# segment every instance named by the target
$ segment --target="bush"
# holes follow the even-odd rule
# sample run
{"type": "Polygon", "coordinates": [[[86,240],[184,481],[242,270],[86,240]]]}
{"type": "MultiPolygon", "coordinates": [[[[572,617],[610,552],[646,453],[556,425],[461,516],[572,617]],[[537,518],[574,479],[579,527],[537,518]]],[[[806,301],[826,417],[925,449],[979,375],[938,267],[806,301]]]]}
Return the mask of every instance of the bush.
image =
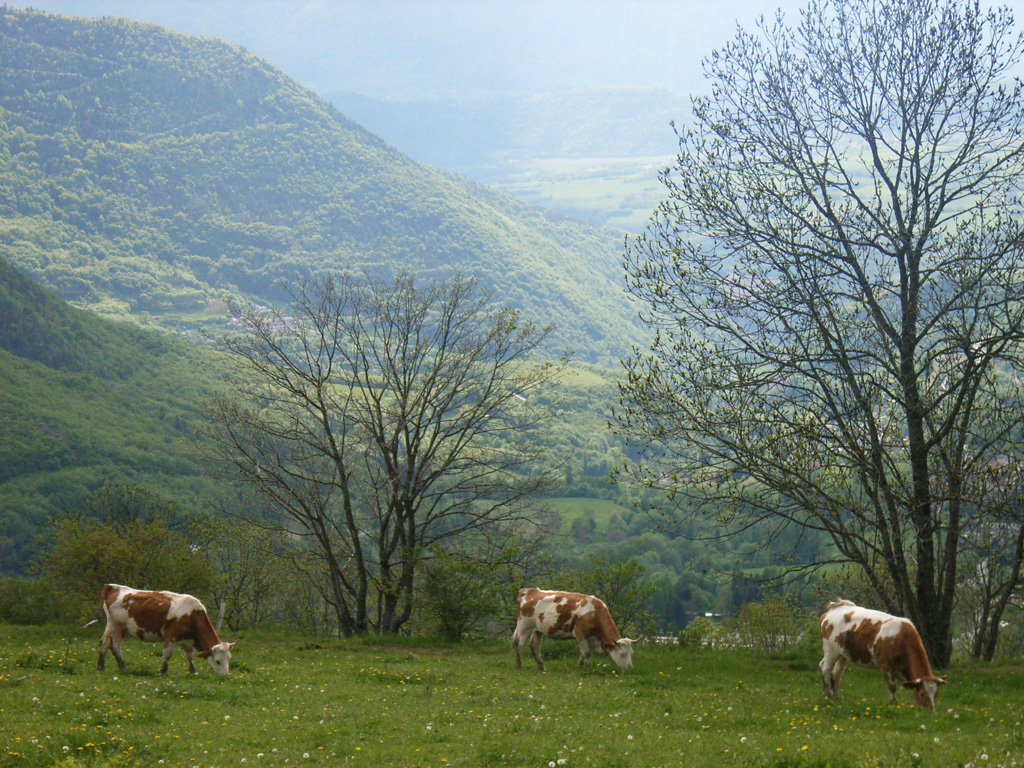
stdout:
{"type": "Polygon", "coordinates": [[[734,638],[739,646],[769,654],[790,650],[799,645],[806,635],[806,622],[802,612],[793,601],[778,596],[770,596],[758,603],[747,603],[742,606],[737,614],[726,622],[725,631],[734,638]]]}
{"type": "Polygon", "coordinates": [[[704,647],[713,648],[718,637],[719,628],[711,619],[704,616],[697,616],[678,634],[679,645],[683,647],[704,648],[704,647]]]}
{"type": "Polygon", "coordinates": [[[438,551],[425,571],[422,590],[428,617],[436,622],[438,633],[447,640],[459,640],[474,631],[485,619],[499,615],[503,607],[507,585],[494,578],[494,565],[458,553],[438,551]]]}
{"type": "Polygon", "coordinates": [[[49,546],[40,554],[38,569],[47,585],[58,598],[57,610],[64,621],[82,621],[100,616],[100,590],[105,583],[123,584],[140,589],[164,589],[201,594],[208,591],[214,580],[213,571],[187,537],[170,527],[177,514],[177,507],[144,488],[124,485],[102,487],[88,496],[81,509],[68,511],[52,519],[49,546]]]}
{"type": "Polygon", "coordinates": [[[17,625],[45,624],[59,620],[60,611],[54,599],[54,593],[42,579],[34,578],[0,578],[0,622],[17,625]]]}

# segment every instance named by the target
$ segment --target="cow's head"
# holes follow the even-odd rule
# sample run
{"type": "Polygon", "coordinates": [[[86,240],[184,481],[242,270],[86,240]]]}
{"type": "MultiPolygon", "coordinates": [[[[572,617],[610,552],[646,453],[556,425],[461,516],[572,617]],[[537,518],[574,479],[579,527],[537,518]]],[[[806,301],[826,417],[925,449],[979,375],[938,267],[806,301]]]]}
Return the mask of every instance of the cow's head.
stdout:
{"type": "Polygon", "coordinates": [[[947,676],[938,677],[929,675],[910,681],[905,681],[903,685],[912,691],[918,706],[924,709],[934,710],[939,688],[943,684],[947,683],[947,676]]]}
{"type": "Polygon", "coordinates": [[[620,638],[608,652],[609,656],[620,667],[629,669],[632,665],[632,647],[633,643],[638,641],[627,638],[620,638]]]}
{"type": "Polygon", "coordinates": [[[217,674],[226,675],[229,673],[229,664],[231,655],[230,650],[236,643],[230,643],[224,642],[213,646],[208,655],[207,658],[211,666],[217,674]]]}

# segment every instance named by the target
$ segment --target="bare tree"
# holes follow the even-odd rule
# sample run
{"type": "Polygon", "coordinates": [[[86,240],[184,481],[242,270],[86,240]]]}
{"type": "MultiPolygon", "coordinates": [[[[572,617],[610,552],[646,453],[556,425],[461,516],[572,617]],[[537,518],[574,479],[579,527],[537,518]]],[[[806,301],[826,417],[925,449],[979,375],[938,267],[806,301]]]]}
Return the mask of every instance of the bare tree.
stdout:
{"type": "Polygon", "coordinates": [[[1024,258],[1019,187],[1024,164],[1021,83],[1010,76],[1023,48],[1008,10],[984,12],[975,4],[949,0],[824,2],[811,2],[794,28],[781,16],[743,32],[705,62],[711,95],[694,100],[693,126],[681,132],[678,161],[661,175],[668,194],[645,234],[628,243],[626,259],[629,288],[658,332],[649,350],[626,360],[616,427],[641,451],[640,461],[624,469],[642,483],[667,490],[679,514],[712,514],[739,526],[763,522],[767,538],[788,525],[821,532],[832,542],[832,558],[862,567],[882,607],[911,616],[937,665],[947,664],[961,537],[987,510],[971,503],[971,484],[997,456],[1017,454],[1024,410],[1018,378],[1024,325],[1024,258]]]}
{"type": "Polygon", "coordinates": [[[541,435],[552,415],[536,398],[556,378],[559,366],[527,359],[549,336],[549,330],[525,321],[512,308],[491,309],[490,295],[473,280],[458,275],[420,289],[409,274],[391,280],[327,277],[288,289],[292,298],[290,314],[249,306],[241,314],[242,332],[227,336],[223,346],[241,367],[232,396],[214,402],[202,431],[212,438],[221,470],[243,479],[270,499],[289,531],[310,539],[309,552],[321,561],[342,633],[397,632],[411,617],[417,567],[425,549],[478,529],[527,521],[536,516],[537,494],[555,479],[555,465],[547,463],[541,435]]]}

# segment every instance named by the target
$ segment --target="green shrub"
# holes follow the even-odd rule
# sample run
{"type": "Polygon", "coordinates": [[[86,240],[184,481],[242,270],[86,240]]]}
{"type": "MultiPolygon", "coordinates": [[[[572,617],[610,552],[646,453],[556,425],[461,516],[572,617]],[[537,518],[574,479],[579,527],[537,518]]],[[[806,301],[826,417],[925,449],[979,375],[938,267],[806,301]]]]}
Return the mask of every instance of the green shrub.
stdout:
{"type": "Polygon", "coordinates": [[[428,621],[436,623],[436,631],[447,640],[459,640],[472,633],[484,619],[498,616],[503,611],[506,584],[494,578],[494,566],[462,554],[438,551],[425,571],[422,589],[428,621]]]}
{"type": "Polygon", "coordinates": [[[34,578],[0,578],[0,622],[18,625],[44,624],[56,621],[59,617],[59,608],[54,597],[54,593],[42,579],[34,578]]]}
{"type": "Polygon", "coordinates": [[[713,648],[720,629],[710,618],[703,616],[697,616],[678,634],[679,645],[683,647],[704,648],[713,648]]]}
{"type": "Polygon", "coordinates": [[[736,615],[727,621],[724,628],[725,632],[732,636],[737,645],[764,653],[771,654],[790,650],[799,644],[806,634],[803,612],[792,600],[778,596],[768,596],[759,603],[747,603],[742,606],[736,615]]]}

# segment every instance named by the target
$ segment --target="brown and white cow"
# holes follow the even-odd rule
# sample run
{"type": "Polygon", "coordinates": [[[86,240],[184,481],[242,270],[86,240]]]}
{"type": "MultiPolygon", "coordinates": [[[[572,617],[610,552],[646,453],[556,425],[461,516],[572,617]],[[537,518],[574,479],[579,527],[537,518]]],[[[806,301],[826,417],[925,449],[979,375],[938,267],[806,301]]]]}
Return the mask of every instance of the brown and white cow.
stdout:
{"type": "Polygon", "coordinates": [[[520,669],[522,652],[528,641],[540,671],[545,669],[540,653],[540,646],[544,636],[560,639],[576,638],[580,649],[579,666],[589,665],[591,652],[607,652],[618,666],[628,668],[632,666],[632,644],[637,641],[621,637],[604,603],[595,596],[576,593],[524,588],[517,595],[517,623],[512,639],[516,657],[515,666],[520,669]]]}
{"type": "Polygon", "coordinates": [[[193,650],[198,650],[200,657],[207,659],[216,673],[225,675],[229,673],[230,650],[235,643],[221,642],[202,603],[191,595],[162,591],[143,591],[120,585],[106,584],[101,593],[102,607],[107,623],[100,643],[98,669],[103,670],[107,649],[112,651],[122,672],[127,668],[120,653],[122,638],[126,635],[145,641],[163,641],[165,645],[161,673],[167,673],[169,659],[176,645],[181,646],[186,654],[190,675],[196,673],[193,661],[193,650]]]}
{"type": "Polygon", "coordinates": [[[839,600],[828,604],[820,620],[820,631],[823,649],[823,657],[819,665],[826,697],[839,699],[840,680],[848,660],[858,666],[880,669],[893,702],[896,703],[896,692],[899,682],[912,691],[918,706],[927,709],[934,709],[939,687],[946,682],[946,676],[937,677],[933,674],[919,634],[911,621],[878,611],[860,607],[847,600],[839,600]]]}

